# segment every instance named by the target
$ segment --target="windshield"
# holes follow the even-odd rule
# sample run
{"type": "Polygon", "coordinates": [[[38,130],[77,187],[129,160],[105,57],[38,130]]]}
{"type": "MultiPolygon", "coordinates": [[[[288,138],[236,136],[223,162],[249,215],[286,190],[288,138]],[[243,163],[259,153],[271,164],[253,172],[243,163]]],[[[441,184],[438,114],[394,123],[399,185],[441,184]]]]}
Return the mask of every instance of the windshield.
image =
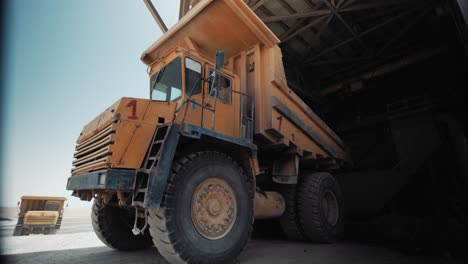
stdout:
{"type": "Polygon", "coordinates": [[[150,95],[152,100],[163,101],[176,101],[181,97],[182,93],[182,78],[181,59],[182,58],[178,57],[165,66],[158,72],[153,75],[150,80],[150,87],[151,91],[150,95]]]}

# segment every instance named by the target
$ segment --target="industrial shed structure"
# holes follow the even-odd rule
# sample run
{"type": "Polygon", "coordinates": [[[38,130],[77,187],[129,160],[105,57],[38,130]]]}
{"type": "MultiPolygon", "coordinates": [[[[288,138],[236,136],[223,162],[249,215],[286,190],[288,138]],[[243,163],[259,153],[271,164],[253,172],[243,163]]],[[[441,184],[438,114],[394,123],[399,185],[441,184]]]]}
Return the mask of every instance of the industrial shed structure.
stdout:
{"type": "MultiPolygon", "coordinates": [[[[431,58],[449,50],[447,39],[452,32],[447,32],[447,23],[456,23],[460,31],[459,37],[466,36],[466,17],[457,13],[464,8],[463,1],[431,0],[412,0],[408,1],[396,0],[383,0],[379,1],[367,0],[247,0],[245,1],[281,41],[280,46],[283,52],[285,67],[288,72],[289,85],[309,103],[322,101],[321,97],[336,93],[346,88],[359,89],[364,85],[361,81],[370,79],[431,58]]],[[[196,0],[180,0],[180,17],[189,11],[190,7],[200,2],[196,0]]]]}
{"type": "MultiPolygon", "coordinates": [[[[468,36],[468,1],[458,0],[245,0],[245,2],[281,41],[280,46],[289,87],[341,136],[350,148],[355,167],[341,176],[349,219],[365,219],[369,212],[390,217],[393,227],[412,225],[431,234],[432,238],[453,237],[461,233],[468,234],[467,223],[468,208],[466,190],[468,186],[468,147],[466,140],[468,133],[468,118],[466,88],[468,84],[467,40],[468,36]],[[404,219],[387,215],[388,210],[404,219]],[[446,219],[434,225],[441,217],[446,219]]],[[[180,18],[200,1],[194,0],[180,0],[180,18]]]]}

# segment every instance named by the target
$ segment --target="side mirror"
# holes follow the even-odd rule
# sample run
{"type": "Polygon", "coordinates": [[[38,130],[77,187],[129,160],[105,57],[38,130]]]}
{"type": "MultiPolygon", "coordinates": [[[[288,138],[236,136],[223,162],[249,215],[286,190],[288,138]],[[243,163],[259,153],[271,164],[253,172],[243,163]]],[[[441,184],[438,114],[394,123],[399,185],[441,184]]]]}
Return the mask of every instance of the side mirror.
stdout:
{"type": "Polygon", "coordinates": [[[217,70],[225,68],[224,67],[224,65],[225,55],[223,50],[218,50],[216,53],[216,63],[215,67],[217,70]]]}

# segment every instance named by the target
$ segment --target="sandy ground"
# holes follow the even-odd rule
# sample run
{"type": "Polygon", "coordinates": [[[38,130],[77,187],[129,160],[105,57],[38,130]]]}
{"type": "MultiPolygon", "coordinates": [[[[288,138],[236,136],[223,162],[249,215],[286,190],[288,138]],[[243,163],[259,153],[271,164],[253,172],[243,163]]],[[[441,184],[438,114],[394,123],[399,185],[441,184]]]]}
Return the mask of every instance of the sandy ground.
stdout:
{"type": "MultiPolygon", "coordinates": [[[[2,249],[0,263],[107,263],[111,264],[128,262],[141,263],[167,263],[158,253],[155,248],[143,251],[127,252],[121,252],[105,247],[92,231],[90,220],[90,209],[69,209],[65,211],[62,228],[56,235],[35,235],[16,237],[11,236],[16,221],[15,216],[18,210],[10,209],[1,211],[0,217],[12,219],[5,221],[0,221],[2,249]]],[[[246,249],[238,259],[238,263],[318,263],[322,264],[349,263],[361,263],[365,264],[382,263],[388,264],[407,263],[459,263],[442,256],[411,256],[405,255],[398,251],[375,245],[344,242],[329,245],[305,243],[298,243],[277,239],[262,239],[256,238],[251,240],[246,249]]]]}
{"type": "MultiPolygon", "coordinates": [[[[61,228],[58,232],[58,234],[70,234],[86,232],[92,232],[91,222],[90,217],[90,208],[66,208],[64,211],[64,215],[61,228]]],[[[17,215],[19,210],[16,208],[0,208],[0,219],[11,219],[4,221],[0,221],[0,237],[5,237],[12,236],[14,228],[17,222],[17,215]]]]}

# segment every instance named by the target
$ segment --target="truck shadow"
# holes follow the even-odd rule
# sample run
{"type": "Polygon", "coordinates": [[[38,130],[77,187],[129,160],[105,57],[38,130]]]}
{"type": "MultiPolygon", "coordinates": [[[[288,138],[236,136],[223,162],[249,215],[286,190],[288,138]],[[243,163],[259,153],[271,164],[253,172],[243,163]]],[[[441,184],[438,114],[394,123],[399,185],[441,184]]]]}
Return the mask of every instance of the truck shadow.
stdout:
{"type": "Polygon", "coordinates": [[[158,252],[155,247],[147,250],[133,251],[119,251],[111,249],[107,247],[93,247],[91,248],[65,250],[61,250],[31,253],[1,256],[0,263],[67,263],[71,264],[78,263],[100,263],[105,264],[128,263],[169,264],[158,252]]]}
{"type": "MultiPolygon", "coordinates": [[[[278,239],[269,238],[265,239],[252,239],[235,263],[254,263],[258,264],[283,263],[349,263],[372,264],[376,263],[399,264],[452,264],[465,263],[446,256],[436,256],[428,254],[408,255],[378,244],[366,244],[346,241],[333,244],[319,244],[295,242],[278,239]]],[[[0,263],[66,263],[70,264],[87,263],[113,264],[120,263],[137,263],[168,264],[155,248],[146,250],[126,252],[114,250],[107,247],[93,247],[89,248],[66,250],[61,250],[1,256],[0,263]]]]}

